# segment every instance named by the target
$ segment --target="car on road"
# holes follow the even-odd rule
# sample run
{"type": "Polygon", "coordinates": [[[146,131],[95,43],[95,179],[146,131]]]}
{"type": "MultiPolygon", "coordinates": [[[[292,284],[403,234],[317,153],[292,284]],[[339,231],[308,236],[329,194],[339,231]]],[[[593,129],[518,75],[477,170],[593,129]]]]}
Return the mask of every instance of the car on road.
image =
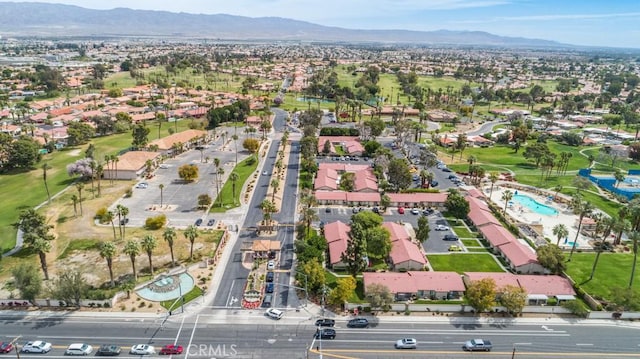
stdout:
{"type": "Polygon", "coordinates": [[[462,251],[462,248],[458,245],[451,245],[450,247],[449,245],[448,251],[453,252],[458,252],[462,251]]]}
{"type": "Polygon", "coordinates": [[[458,241],[459,239],[456,235],[450,234],[446,234],[443,238],[444,241],[458,241]]]}
{"type": "Polygon", "coordinates": [[[411,211],[411,213],[415,215],[419,215],[420,214],[420,210],[416,208],[413,208],[411,211]]]}
{"type": "Polygon", "coordinates": [[[0,353],[8,353],[14,350],[14,346],[12,343],[8,342],[4,342],[0,343],[0,353]]]}
{"type": "Polygon", "coordinates": [[[269,260],[267,263],[267,270],[271,271],[275,269],[275,261],[273,260],[269,260]]]}
{"type": "Polygon", "coordinates": [[[328,328],[317,329],[315,336],[316,339],[335,339],[336,335],[336,331],[334,329],[328,328]]]}
{"type": "Polygon", "coordinates": [[[28,353],[48,353],[52,348],[52,344],[48,342],[42,341],[32,341],[28,342],[22,347],[21,352],[28,353]]]}
{"type": "Polygon", "coordinates": [[[201,226],[201,225],[203,222],[204,221],[200,218],[198,218],[195,222],[195,226],[201,226]]]}
{"type": "Polygon", "coordinates": [[[452,172],[452,171],[451,169],[447,167],[443,167],[442,170],[442,171],[447,172],[452,172]]]}
{"type": "Polygon", "coordinates": [[[273,319],[279,320],[280,319],[283,317],[284,314],[285,313],[280,310],[273,308],[269,308],[265,313],[265,315],[273,319]]]}
{"type": "Polygon", "coordinates": [[[274,280],[274,272],[267,272],[265,279],[265,281],[269,283],[269,282],[273,282],[274,280]]]}
{"type": "Polygon", "coordinates": [[[349,328],[367,328],[369,325],[369,321],[365,318],[356,318],[348,321],[347,326],[349,328]]]}
{"type": "Polygon", "coordinates": [[[120,355],[121,351],[121,347],[114,345],[109,344],[105,344],[100,346],[100,347],[96,352],[96,356],[116,356],[120,355]]]}
{"type": "Polygon", "coordinates": [[[464,351],[484,351],[488,352],[491,351],[492,347],[492,343],[488,340],[484,339],[471,339],[473,340],[466,341],[462,347],[464,351]]]}
{"type": "Polygon", "coordinates": [[[438,231],[448,231],[450,228],[448,226],[442,225],[438,224],[440,225],[436,225],[435,230],[438,231]]]}
{"type": "Polygon", "coordinates": [[[323,318],[325,319],[320,319],[316,320],[315,325],[315,326],[326,327],[333,327],[335,324],[335,320],[331,319],[323,318]]]}
{"type": "Polygon", "coordinates": [[[274,289],[274,283],[267,283],[265,288],[265,292],[268,293],[273,293],[274,289]]]}
{"type": "Polygon", "coordinates": [[[268,172],[267,171],[263,171],[262,174],[263,176],[267,176],[268,174],[268,172]]]}
{"type": "Polygon", "coordinates": [[[74,355],[85,356],[90,354],[93,352],[93,348],[91,345],[84,343],[75,343],[70,345],[69,345],[64,354],[67,355],[74,355]]]}
{"type": "Polygon", "coordinates": [[[141,182],[136,185],[136,188],[143,189],[149,188],[148,187],[148,183],[144,182],[141,182]]]}
{"type": "Polygon", "coordinates": [[[397,212],[398,210],[398,214],[404,214],[405,212],[405,211],[404,207],[398,207],[397,212]]]}
{"type": "Polygon", "coordinates": [[[168,169],[169,167],[169,165],[165,164],[160,164],[159,167],[161,169],[168,169]]]}
{"type": "Polygon", "coordinates": [[[182,354],[184,350],[182,345],[169,344],[162,347],[159,353],[161,355],[165,355],[182,354]]]}
{"type": "Polygon", "coordinates": [[[396,341],[395,346],[396,349],[416,349],[417,347],[417,340],[414,338],[403,338],[396,341]]]}
{"type": "Polygon", "coordinates": [[[215,219],[209,219],[207,223],[207,226],[214,226],[215,222],[215,219]]]}
{"type": "Polygon", "coordinates": [[[145,344],[139,344],[132,346],[129,352],[130,354],[139,355],[152,355],[156,353],[155,349],[153,346],[145,344]]]}

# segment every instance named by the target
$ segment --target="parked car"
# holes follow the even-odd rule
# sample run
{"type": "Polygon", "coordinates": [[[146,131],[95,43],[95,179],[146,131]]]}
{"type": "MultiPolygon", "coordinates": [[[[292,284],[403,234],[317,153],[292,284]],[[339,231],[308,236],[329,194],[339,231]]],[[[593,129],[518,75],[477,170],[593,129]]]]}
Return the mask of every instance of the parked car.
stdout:
{"type": "Polygon", "coordinates": [[[183,352],[183,346],[179,345],[170,344],[168,345],[163,346],[159,353],[161,355],[165,355],[182,354],[183,352]]]}
{"type": "Polygon", "coordinates": [[[274,283],[267,283],[265,288],[265,292],[268,293],[273,293],[274,289],[274,283]]]}
{"type": "Polygon", "coordinates": [[[148,187],[148,183],[144,182],[141,182],[136,185],[136,188],[143,189],[149,188],[148,187]]]}
{"type": "Polygon", "coordinates": [[[22,347],[21,352],[28,353],[48,353],[52,348],[52,344],[48,342],[42,341],[32,341],[28,342],[22,347]]]}
{"type": "Polygon", "coordinates": [[[443,240],[448,241],[458,241],[459,239],[456,235],[450,234],[446,234],[443,238],[443,240]]]}
{"type": "Polygon", "coordinates": [[[207,223],[207,226],[214,226],[215,222],[215,219],[209,219],[207,223]]]}
{"type": "Polygon", "coordinates": [[[325,207],[325,213],[331,213],[331,208],[327,207],[326,209],[325,207]]]}
{"type": "Polygon", "coordinates": [[[128,218],[124,217],[126,218],[121,219],[120,224],[122,226],[124,226],[129,223],[129,218],[128,218]]]}
{"type": "Polygon", "coordinates": [[[3,342],[1,343],[0,344],[0,353],[8,353],[14,350],[14,345],[9,342],[3,342]]]}
{"type": "Polygon", "coordinates": [[[443,167],[442,170],[442,171],[447,172],[452,172],[452,171],[451,169],[447,167],[443,167]]]}
{"type": "Polygon", "coordinates": [[[404,214],[405,212],[405,211],[404,207],[398,207],[398,213],[400,214],[404,214]]]}
{"type": "Polygon", "coordinates": [[[336,331],[334,329],[328,328],[317,329],[315,336],[316,339],[335,339],[336,335],[336,331]]]}
{"type": "Polygon", "coordinates": [[[355,207],[352,209],[352,213],[356,214],[357,213],[361,210],[357,207],[355,207]]]}
{"type": "Polygon", "coordinates": [[[274,272],[267,272],[265,280],[267,281],[265,282],[273,282],[274,280],[274,272]]]}
{"type": "Polygon", "coordinates": [[[365,318],[356,318],[348,321],[347,326],[349,328],[365,328],[369,326],[369,323],[367,319],[365,318]]]}
{"type": "Polygon", "coordinates": [[[449,174],[448,179],[453,180],[457,179],[457,176],[453,174],[451,175],[450,176],[449,174]]]}
{"type": "Polygon", "coordinates": [[[168,169],[169,167],[169,165],[165,164],[160,164],[159,167],[161,169],[168,169]]]}
{"type": "Polygon", "coordinates": [[[432,181],[431,180],[430,186],[433,187],[437,187],[439,185],[438,181],[434,181],[436,180],[432,181]]]}
{"type": "Polygon", "coordinates": [[[378,207],[373,207],[372,211],[377,214],[380,214],[380,211],[378,207]]]}
{"type": "Polygon", "coordinates": [[[96,355],[99,356],[116,356],[120,355],[121,351],[120,347],[116,345],[104,344],[106,345],[101,345],[99,349],[96,351],[96,355]]]}
{"type": "Polygon", "coordinates": [[[456,245],[451,245],[450,247],[449,245],[448,251],[454,252],[458,252],[462,251],[462,248],[460,246],[456,245]]]}
{"type": "Polygon", "coordinates": [[[200,226],[203,222],[204,221],[200,218],[198,218],[195,222],[195,226],[200,226]]]}
{"type": "Polygon", "coordinates": [[[395,346],[396,349],[416,349],[417,347],[417,340],[414,338],[404,338],[396,341],[395,346]]]}
{"type": "Polygon", "coordinates": [[[416,208],[413,208],[411,211],[411,213],[415,215],[419,215],[420,214],[420,210],[416,208]]]}
{"type": "Polygon", "coordinates": [[[438,231],[448,231],[450,228],[448,226],[442,225],[438,224],[440,225],[436,225],[435,230],[438,231]]]}
{"type": "Polygon", "coordinates": [[[282,311],[274,308],[270,308],[265,312],[266,316],[270,317],[270,318],[278,320],[282,318],[284,314],[282,311]]]}
{"type": "Polygon", "coordinates": [[[333,327],[335,324],[335,320],[331,319],[323,318],[325,319],[320,319],[316,320],[315,325],[315,326],[326,327],[333,327]]]}
{"type": "Polygon", "coordinates": [[[471,339],[473,340],[466,341],[464,345],[462,346],[463,350],[468,351],[487,351],[487,352],[491,351],[492,347],[492,343],[488,340],[484,339],[471,339]]]}
{"type": "Polygon", "coordinates": [[[70,345],[69,345],[64,354],[67,355],[76,355],[85,356],[90,354],[93,352],[93,348],[91,345],[83,343],[75,343],[70,345]]]}
{"type": "Polygon", "coordinates": [[[131,348],[129,353],[131,354],[138,355],[152,355],[156,353],[155,349],[153,346],[145,344],[138,344],[136,345],[135,345],[131,348]]]}
{"type": "Polygon", "coordinates": [[[421,213],[425,216],[426,216],[430,215],[434,213],[434,210],[432,208],[428,208],[426,209],[421,213]]]}
{"type": "Polygon", "coordinates": [[[267,264],[267,270],[271,271],[275,269],[275,261],[271,260],[269,260],[267,264]]]}

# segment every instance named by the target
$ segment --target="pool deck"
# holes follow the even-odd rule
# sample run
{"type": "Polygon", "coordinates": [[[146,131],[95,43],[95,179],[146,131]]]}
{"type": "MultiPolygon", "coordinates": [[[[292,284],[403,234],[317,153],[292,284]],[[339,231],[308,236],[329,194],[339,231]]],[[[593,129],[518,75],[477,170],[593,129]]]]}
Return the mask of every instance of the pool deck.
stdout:
{"type": "MultiPolygon", "coordinates": [[[[514,194],[517,190],[519,194],[528,196],[540,203],[555,209],[559,212],[554,215],[546,215],[537,213],[518,203],[512,200],[513,204],[508,205],[507,212],[511,217],[523,223],[531,225],[542,225],[543,231],[543,236],[550,239],[552,243],[556,243],[557,238],[553,233],[553,227],[558,224],[564,224],[568,230],[569,234],[566,239],[561,239],[559,246],[564,249],[570,249],[575,238],[577,231],[576,223],[578,218],[566,205],[551,201],[544,197],[524,190],[508,188],[501,186],[494,186],[493,194],[490,199],[500,208],[504,208],[504,202],[501,198],[505,190],[509,190],[514,194]]],[[[582,249],[591,248],[588,242],[589,238],[581,234],[578,238],[576,249],[582,249]]],[[[486,196],[489,195],[489,185],[483,189],[486,196]]]]}

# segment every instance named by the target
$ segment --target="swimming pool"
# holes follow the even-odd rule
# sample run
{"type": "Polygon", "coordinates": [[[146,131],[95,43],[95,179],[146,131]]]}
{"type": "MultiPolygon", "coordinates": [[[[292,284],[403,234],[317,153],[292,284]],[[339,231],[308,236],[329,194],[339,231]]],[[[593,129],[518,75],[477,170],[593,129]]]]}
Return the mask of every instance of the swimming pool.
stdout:
{"type": "Polygon", "coordinates": [[[528,196],[520,194],[515,194],[512,199],[517,202],[521,205],[538,214],[549,215],[549,216],[558,214],[558,211],[554,208],[541,203],[528,196]]]}

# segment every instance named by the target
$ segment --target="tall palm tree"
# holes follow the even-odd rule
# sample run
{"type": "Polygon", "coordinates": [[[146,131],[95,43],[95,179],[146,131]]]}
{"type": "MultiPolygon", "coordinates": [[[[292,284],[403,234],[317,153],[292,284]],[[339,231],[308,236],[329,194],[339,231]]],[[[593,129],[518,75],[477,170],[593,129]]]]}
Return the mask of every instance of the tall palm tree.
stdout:
{"type": "Polygon", "coordinates": [[[471,171],[471,167],[477,162],[477,157],[474,155],[470,155],[467,159],[467,163],[469,164],[468,172],[469,174],[473,171],[471,171]]]}
{"type": "Polygon", "coordinates": [[[235,164],[237,167],[238,161],[238,149],[237,142],[239,138],[238,135],[234,134],[232,137],[233,141],[234,139],[235,151],[235,164]]]}
{"type": "Polygon", "coordinates": [[[74,216],[78,217],[77,216],[77,212],[78,196],[74,194],[71,197],[72,205],[73,203],[74,212],[74,216]]]}
{"type": "Polygon", "coordinates": [[[149,264],[150,272],[152,276],[154,275],[154,271],[153,267],[152,258],[153,250],[156,249],[158,244],[156,238],[152,235],[148,234],[143,237],[143,238],[140,244],[141,248],[141,249],[145,251],[147,255],[149,260],[149,264]]]}
{"type": "Polygon", "coordinates": [[[193,248],[195,241],[199,234],[197,228],[193,225],[189,225],[183,234],[185,238],[185,239],[189,240],[190,244],[190,255],[189,259],[192,260],[193,256],[193,248]]]}
{"type": "Polygon", "coordinates": [[[100,257],[105,259],[107,263],[108,268],[110,277],[110,284],[112,288],[115,285],[113,273],[113,258],[116,253],[116,245],[112,242],[103,242],[100,246],[99,253],[100,257]]]}
{"type": "MultiPolygon", "coordinates": [[[[223,176],[225,172],[223,168],[219,168],[217,171],[218,176],[218,187],[222,188],[222,176],[223,176]]],[[[220,207],[224,206],[223,205],[222,197],[218,195],[218,202],[220,207]]]]}
{"type": "Polygon", "coordinates": [[[302,215],[303,223],[305,223],[307,239],[309,236],[312,222],[317,220],[320,218],[319,217],[315,209],[311,208],[307,208],[303,210],[302,215]]]}
{"type": "Polygon", "coordinates": [[[275,212],[275,207],[273,203],[267,199],[264,199],[260,205],[260,207],[263,212],[263,220],[266,224],[270,224],[272,219],[271,214],[275,212]]]}
{"type": "Polygon", "coordinates": [[[495,184],[499,178],[499,176],[497,172],[493,171],[489,174],[489,179],[491,183],[490,192],[489,198],[491,199],[492,194],[493,190],[495,184]]]}
{"type": "Polygon", "coordinates": [[[558,193],[562,191],[563,187],[561,184],[559,184],[554,187],[555,192],[554,199],[557,199],[558,193]]]}
{"type": "Polygon", "coordinates": [[[236,199],[235,195],[236,189],[236,182],[238,181],[239,177],[239,176],[236,172],[232,172],[231,174],[230,172],[229,179],[231,180],[232,186],[232,190],[233,200],[234,206],[236,203],[236,199]]]}
{"type": "Polygon", "coordinates": [[[559,245],[561,239],[567,236],[568,236],[569,233],[567,228],[566,225],[562,224],[558,224],[553,227],[552,233],[557,236],[557,244],[555,245],[559,245]]]}
{"type": "Polygon", "coordinates": [[[103,221],[110,223],[112,226],[114,241],[117,240],[115,228],[115,224],[114,222],[115,216],[113,211],[107,211],[104,215],[102,219],[103,219],[103,221]]]}
{"type": "Polygon", "coordinates": [[[78,201],[80,209],[80,216],[83,216],[82,197],[82,192],[84,188],[84,184],[80,182],[75,185],[78,192],[78,201]]]}
{"type": "Polygon", "coordinates": [[[273,178],[270,184],[273,190],[272,195],[272,202],[275,202],[275,196],[277,192],[280,183],[277,179],[273,178]]]}
{"type": "Polygon", "coordinates": [[[593,212],[594,208],[593,204],[589,202],[584,200],[578,196],[574,196],[570,205],[573,210],[573,212],[579,216],[578,223],[577,232],[572,245],[571,250],[569,257],[567,261],[570,261],[577,245],[577,241],[579,237],[584,217],[587,216],[593,212]]]}
{"type": "Polygon", "coordinates": [[[167,243],[170,249],[171,259],[171,265],[174,266],[175,264],[174,253],[173,248],[174,242],[177,238],[177,234],[174,228],[172,227],[167,227],[163,233],[163,238],[167,243]]]}
{"type": "Polygon", "coordinates": [[[508,203],[512,200],[514,194],[513,193],[511,190],[505,190],[502,195],[501,198],[505,203],[503,211],[504,214],[506,214],[506,211],[508,203]]]}
{"type": "Polygon", "coordinates": [[[133,240],[130,240],[125,243],[125,245],[123,249],[123,253],[129,256],[132,266],[133,276],[135,281],[137,281],[137,275],[135,263],[136,258],[140,253],[140,247],[137,241],[133,240]]]}
{"type": "Polygon", "coordinates": [[[636,266],[637,262],[638,246],[638,242],[640,239],[640,232],[636,231],[632,231],[629,237],[632,241],[633,245],[632,249],[634,254],[633,259],[629,283],[628,288],[631,289],[633,284],[635,273],[636,266]]]}
{"type": "Polygon", "coordinates": [[[163,185],[165,184],[159,184],[160,194],[161,195],[160,198],[160,206],[162,209],[163,205],[163,190],[165,186],[163,185]]]}
{"type": "Polygon", "coordinates": [[[48,203],[52,202],[51,201],[50,191],[49,190],[47,180],[47,170],[52,168],[51,167],[46,161],[42,166],[43,174],[43,178],[44,184],[46,191],[48,199],[48,203]]]}
{"type": "Polygon", "coordinates": [[[101,179],[104,173],[104,168],[102,164],[97,164],[96,169],[97,189],[98,197],[102,196],[101,195],[101,179]]]}
{"type": "Polygon", "coordinates": [[[426,169],[422,169],[419,174],[421,182],[421,187],[424,187],[424,185],[426,182],[426,180],[428,175],[428,171],[426,169]]]}
{"type": "Polygon", "coordinates": [[[46,254],[50,252],[52,247],[50,241],[46,239],[41,237],[37,237],[31,242],[31,246],[38,255],[40,260],[42,270],[43,270],[45,280],[49,280],[48,267],[47,265],[46,254]]]}

